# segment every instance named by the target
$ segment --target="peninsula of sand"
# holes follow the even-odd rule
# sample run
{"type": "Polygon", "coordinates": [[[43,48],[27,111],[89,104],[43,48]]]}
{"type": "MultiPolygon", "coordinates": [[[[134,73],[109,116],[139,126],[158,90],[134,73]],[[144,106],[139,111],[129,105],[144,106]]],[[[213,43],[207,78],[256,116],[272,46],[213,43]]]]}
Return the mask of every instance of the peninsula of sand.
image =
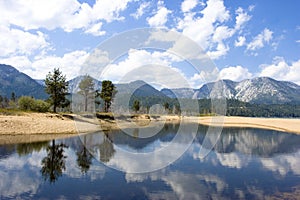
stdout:
{"type": "MultiPolygon", "coordinates": [[[[94,132],[105,129],[119,129],[118,124],[116,124],[114,120],[107,120],[92,118],[87,118],[69,114],[37,113],[25,113],[27,112],[16,115],[0,115],[0,144],[6,144],[39,141],[62,138],[73,136],[79,133],[85,133],[94,132]]],[[[196,123],[208,126],[239,127],[267,129],[288,132],[298,134],[300,134],[300,119],[272,118],[261,118],[239,117],[192,117],[164,116],[153,118],[145,118],[145,114],[131,120],[148,122],[152,120],[164,122],[164,121],[176,123],[178,122],[191,123],[196,123]]],[[[126,118],[125,126],[131,126],[126,118]]]]}

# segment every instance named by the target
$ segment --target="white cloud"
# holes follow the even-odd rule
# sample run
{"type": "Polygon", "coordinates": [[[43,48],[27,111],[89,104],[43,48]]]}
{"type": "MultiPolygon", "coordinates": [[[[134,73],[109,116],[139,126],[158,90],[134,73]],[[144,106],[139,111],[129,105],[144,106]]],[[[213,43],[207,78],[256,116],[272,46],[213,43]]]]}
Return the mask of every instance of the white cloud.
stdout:
{"type": "Polygon", "coordinates": [[[101,76],[101,80],[102,79],[110,78],[109,79],[115,82],[123,82],[127,83],[136,80],[143,80],[150,84],[157,85],[170,88],[189,87],[187,80],[188,80],[182,72],[178,68],[172,67],[171,63],[174,55],[171,55],[167,52],[149,52],[145,50],[139,50],[131,49],[128,53],[128,57],[124,60],[117,63],[110,64],[106,67],[101,76]],[[168,77],[166,80],[166,75],[168,77]]]}
{"type": "Polygon", "coordinates": [[[163,1],[158,1],[157,8],[158,6],[158,8],[155,15],[147,19],[148,24],[152,27],[164,27],[168,19],[168,15],[172,12],[165,7],[164,8],[163,1]]]}
{"type": "Polygon", "coordinates": [[[262,68],[261,73],[260,71],[259,76],[265,76],[274,78],[280,80],[291,81],[296,83],[300,85],[300,59],[296,61],[289,64],[282,58],[280,57],[276,57],[273,62],[272,64],[268,65],[267,64],[259,66],[262,68]]]}
{"type": "Polygon", "coordinates": [[[270,42],[270,41],[273,37],[272,38],[273,32],[266,28],[262,31],[262,32],[255,37],[254,38],[247,46],[247,50],[251,50],[253,51],[261,48],[264,47],[265,44],[270,42]]]}
{"type": "MultiPolygon", "coordinates": [[[[178,19],[178,23],[177,28],[182,31],[183,34],[191,38],[197,42],[209,55],[213,59],[217,59],[225,55],[229,52],[230,48],[226,41],[239,31],[240,35],[244,26],[252,17],[243,9],[239,7],[235,12],[235,22],[230,28],[227,24],[231,17],[229,10],[225,6],[223,0],[208,0],[206,3],[206,7],[199,12],[200,17],[196,11],[194,12],[190,11],[196,6],[195,1],[191,0],[187,0],[182,3],[182,10],[184,13],[184,19],[178,19]]],[[[251,11],[250,7],[247,11],[251,11]]]]}
{"type": "Polygon", "coordinates": [[[0,58],[0,62],[1,64],[5,64],[10,65],[16,68],[22,72],[26,73],[27,70],[33,70],[32,65],[32,63],[27,56],[10,56],[12,57],[4,58],[0,58]]]}
{"type": "Polygon", "coordinates": [[[229,46],[225,45],[223,41],[231,37],[235,32],[235,30],[230,28],[226,26],[219,26],[215,28],[215,31],[212,38],[212,42],[214,42],[217,44],[216,48],[212,51],[208,51],[207,53],[211,59],[216,59],[222,56],[226,55],[229,50],[229,46]]]}
{"type": "Polygon", "coordinates": [[[46,48],[50,46],[48,42],[47,41],[47,36],[41,32],[39,31],[32,33],[17,29],[0,26],[0,37],[6,39],[1,39],[0,42],[0,55],[2,56],[17,55],[15,54],[31,55],[34,51],[46,48]]]}
{"type": "Polygon", "coordinates": [[[190,79],[190,84],[191,84],[193,88],[199,88],[204,84],[208,82],[213,82],[218,80],[218,76],[219,72],[217,68],[215,68],[217,67],[213,68],[209,71],[210,70],[204,70],[199,73],[195,73],[190,79]]]}
{"type": "Polygon", "coordinates": [[[113,0],[115,1],[107,0],[97,0],[94,6],[93,5],[92,15],[95,20],[104,20],[108,22],[111,22],[115,20],[121,20],[125,18],[119,16],[120,14],[120,12],[124,11],[127,7],[129,2],[133,1],[131,0],[113,0]]]}
{"type": "Polygon", "coordinates": [[[136,12],[131,14],[131,16],[135,18],[135,19],[139,19],[145,12],[146,8],[150,6],[150,2],[143,2],[137,10],[136,12]]]}
{"type": "Polygon", "coordinates": [[[95,24],[99,24],[99,20],[110,22],[117,20],[121,20],[120,13],[127,8],[128,3],[133,0],[116,0],[112,1],[108,0],[97,0],[92,8],[86,3],[81,4],[75,0],[67,0],[63,1],[55,0],[50,1],[16,1],[8,2],[2,1],[0,4],[1,16],[1,20],[0,24],[9,27],[10,23],[28,30],[43,28],[50,30],[61,28],[65,31],[70,32],[76,29],[90,29],[95,24]]]}
{"type": "Polygon", "coordinates": [[[215,30],[214,34],[212,38],[213,41],[216,42],[220,43],[225,39],[229,38],[234,34],[234,30],[226,26],[219,26],[215,28],[215,30]]]}
{"type": "Polygon", "coordinates": [[[225,45],[222,43],[218,43],[218,44],[215,50],[213,51],[209,51],[207,52],[208,56],[212,59],[216,59],[222,56],[226,55],[229,50],[229,47],[225,45]]]}
{"type": "Polygon", "coordinates": [[[240,6],[236,11],[237,16],[236,16],[235,20],[236,18],[236,22],[235,29],[239,30],[243,25],[251,19],[251,16],[249,15],[245,12],[244,11],[240,6]]]}
{"type": "Polygon", "coordinates": [[[101,30],[103,23],[99,22],[100,23],[97,23],[93,25],[88,29],[84,32],[87,33],[89,33],[95,36],[100,36],[105,35],[106,32],[105,31],[101,31],[101,30]]]}
{"type": "MultiPolygon", "coordinates": [[[[208,54],[212,59],[217,59],[222,56],[226,55],[229,50],[229,46],[225,42],[227,39],[232,37],[238,29],[236,28],[238,26],[240,29],[242,23],[240,15],[244,13],[238,11],[237,16],[238,20],[237,23],[239,23],[235,28],[231,28],[223,24],[230,19],[230,14],[224,5],[224,2],[221,0],[208,0],[207,5],[204,9],[199,12],[203,17],[199,17],[193,12],[184,12],[184,19],[179,19],[177,28],[182,31],[183,34],[196,41],[208,54]]],[[[188,11],[188,9],[185,10],[188,11]]]]}
{"type": "Polygon", "coordinates": [[[11,65],[15,67],[22,72],[25,73],[33,78],[38,79],[44,79],[46,75],[56,67],[60,68],[64,75],[65,73],[68,79],[74,78],[74,77],[79,75],[79,71],[88,56],[88,53],[84,51],[73,51],[65,54],[61,57],[53,55],[48,55],[44,56],[36,57],[31,61],[25,56],[16,56],[3,59],[0,59],[0,63],[11,65]]]}
{"type": "Polygon", "coordinates": [[[248,70],[247,68],[244,68],[240,66],[234,66],[236,67],[231,66],[231,67],[224,68],[220,71],[219,76],[220,79],[228,79],[234,81],[240,81],[245,79],[252,78],[253,76],[248,70]]]}
{"type": "Polygon", "coordinates": [[[203,49],[207,49],[210,45],[212,36],[215,31],[214,23],[219,22],[223,22],[229,19],[229,11],[227,11],[223,3],[223,1],[219,0],[211,0],[207,1],[207,6],[202,10],[199,12],[204,16],[200,18],[199,17],[195,17],[192,15],[185,15],[184,19],[179,20],[178,27],[180,29],[182,29],[182,33],[196,41],[203,49]]]}
{"type": "Polygon", "coordinates": [[[197,0],[184,0],[181,5],[181,8],[182,12],[188,12],[192,10],[192,9],[196,7],[197,4],[197,0]]]}
{"type": "Polygon", "coordinates": [[[237,40],[235,42],[235,46],[238,47],[244,46],[246,42],[246,38],[243,36],[239,36],[237,40]]]}

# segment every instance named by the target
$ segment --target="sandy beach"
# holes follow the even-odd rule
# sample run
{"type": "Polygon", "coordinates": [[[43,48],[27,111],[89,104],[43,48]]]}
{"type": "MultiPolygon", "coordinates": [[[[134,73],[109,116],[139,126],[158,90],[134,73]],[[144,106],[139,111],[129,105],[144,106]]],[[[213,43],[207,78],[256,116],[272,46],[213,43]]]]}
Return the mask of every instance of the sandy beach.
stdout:
{"type": "MultiPolygon", "coordinates": [[[[47,113],[23,113],[19,115],[0,115],[0,144],[20,143],[24,142],[41,141],[60,138],[71,137],[76,135],[79,133],[86,133],[93,132],[100,130],[118,129],[119,128],[113,120],[100,120],[93,118],[82,117],[75,115],[66,115],[47,113]]],[[[179,118],[178,116],[163,116],[165,117],[152,118],[151,121],[179,122],[180,121],[188,123],[198,123],[203,125],[212,126],[235,127],[243,127],[267,129],[282,131],[300,134],[300,119],[263,118],[233,117],[183,117],[179,118]]],[[[147,126],[149,119],[145,119],[144,117],[140,117],[131,120],[136,122],[140,126],[147,126]]],[[[118,125],[122,128],[130,126],[130,122],[124,120],[124,124],[118,125]]]]}
{"type": "Polygon", "coordinates": [[[87,133],[97,131],[100,127],[99,123],[94,120],[89,119],[79,120],[75,122],[72,115],[66,115],[47,113],[22,113],[18,115],[0,115],[0,144],[22,143],[24,142],[43,141],[61,138],[71,137],[79,133],[87,133]]]}
{"type": "Polygon", "coordinates": [[[259,128],[262,129],[276,130],[279,131],[295,133],[296,134],[300,134],[300,119],[284,118],[264,118],[242,117],[200,117],[198,118],[191,118],[191,121],[193,121],[203,125],[213,126],[234,127],[259,128]]]}

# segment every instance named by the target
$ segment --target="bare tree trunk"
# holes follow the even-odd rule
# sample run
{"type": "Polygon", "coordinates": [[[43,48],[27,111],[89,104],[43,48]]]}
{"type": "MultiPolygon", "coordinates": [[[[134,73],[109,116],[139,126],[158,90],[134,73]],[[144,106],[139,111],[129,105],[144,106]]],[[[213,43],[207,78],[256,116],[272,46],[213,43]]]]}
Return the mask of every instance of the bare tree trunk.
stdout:
{"type": "Polygon", "coordinates": [[[87,108],[88,104],[87,106],[88,102],[88,98],[86,94],[85,99],[85,112],[87,112],[87,108]]]}

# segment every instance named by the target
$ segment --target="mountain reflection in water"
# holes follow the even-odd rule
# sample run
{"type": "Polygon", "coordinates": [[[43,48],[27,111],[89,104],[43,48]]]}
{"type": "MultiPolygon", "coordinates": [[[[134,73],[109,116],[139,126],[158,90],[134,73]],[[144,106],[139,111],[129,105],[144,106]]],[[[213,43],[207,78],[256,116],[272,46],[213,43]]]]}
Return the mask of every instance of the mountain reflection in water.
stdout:
{"type": "MultiPolygon", "coordinates": [[[[117,166],[125,170],[134,167],[143,167],[144,161],[134,164],[139,166],[134,166],[130,160],[123,158],[119,148],[136,153],[153,152],[171,142],[178,129],[178,124],[168,124],[157,134],[149,138],[139,138],[139,132],[133,130],[134,135],[130,136],[119,131],[113,131],[105,134],[100,132],[62,140],[57,140],[27,144],[20,144],[0,146],[0,199],[20,198],[73,199],[83,198],[126,199],[221,199],[262,199],[273,196],[284,198],[286,194],[296,197],[300,194],[300,135],[257,129],[227,128],[223,130],[222,134],[214,148],[203,160],[200,156],[200,151],[207,127],[200,126],[194,141],[182,157],[167,167],[157,171],[148,173],[128,173],[115,170],[106,166],[117,166]]],[[[186,136],[181,134],[180,142],[176,146],[185,145],[186,139],[190,133],[186,130],[186,136]]],[[[215,135],[211,134],[209,137],[213,143],[215,135]]],[[[162,158],[158,157],[154,162],[160,162],[162,158]]],[[[172,156],[175,152],[167,152],[172,156]]]]}

